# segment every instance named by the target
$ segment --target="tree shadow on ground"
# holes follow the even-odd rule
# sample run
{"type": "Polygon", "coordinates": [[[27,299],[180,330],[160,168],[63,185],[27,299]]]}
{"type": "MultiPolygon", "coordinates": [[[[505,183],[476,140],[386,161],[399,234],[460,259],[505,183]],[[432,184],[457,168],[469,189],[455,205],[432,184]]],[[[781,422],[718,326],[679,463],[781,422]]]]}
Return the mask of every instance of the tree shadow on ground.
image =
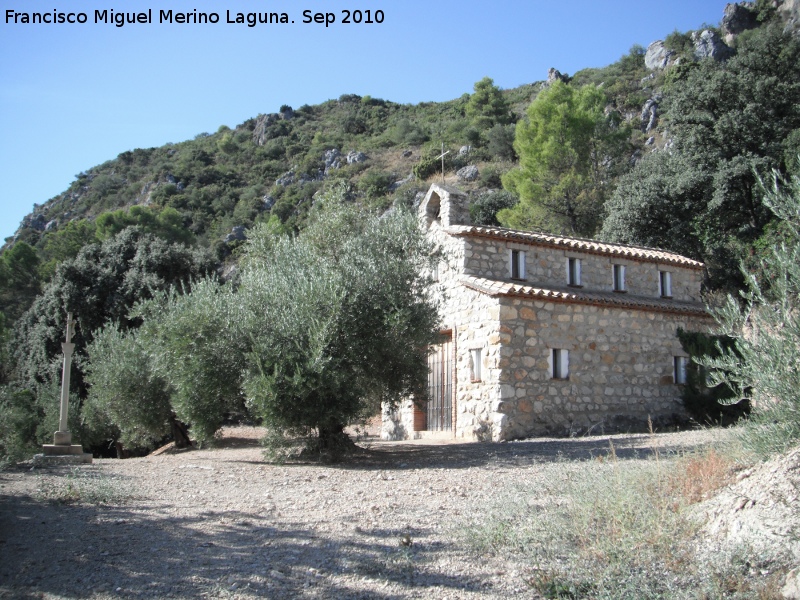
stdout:
{"type": "Polygon", "coordinates": [[[377,442],[337,463],[332,463],[330,467],[346,469],[370,469],[393,470],[439,468],[457,469],[488,466],[496,468],[522,466],[563,461],[590,460],[613,455],[620,460],[642,459],[658,455],[662,457],[698,450],[707,446],[708,442],[697,441],[691,444],[672,442],[670,437],[657,434],[617,434],[612,436],[589,436],[577,438],[542,438],[511,442],[424,443],[404,442],[377,442]]]}
{"type": "Polygon", "coordinates": [[[302,597],[394,599],[420,593],[419,587],[456,590],[473,589],[482,583],[428,570],[422,583],[419,569],[433,553],[442,551],[442,544],[425,544],[426,530],[408,529],[417,542],[411,547],[403,547],[392,529],[357,530],[344,541],[311,528],[278,526],[270,516],[230,511],[197,511],[192,516],[148,515],[148,506],[112,506],[68,505],[37,501],[29,496],[0,496],[0,549],[5,557],[0,565],[0,598],[41,598],[45,593],[64,598],[85,598],[100,593],[122,598],[155,597],[197,598],[222,597],[234,593],[247,597],[293,598],[302,597]]]}

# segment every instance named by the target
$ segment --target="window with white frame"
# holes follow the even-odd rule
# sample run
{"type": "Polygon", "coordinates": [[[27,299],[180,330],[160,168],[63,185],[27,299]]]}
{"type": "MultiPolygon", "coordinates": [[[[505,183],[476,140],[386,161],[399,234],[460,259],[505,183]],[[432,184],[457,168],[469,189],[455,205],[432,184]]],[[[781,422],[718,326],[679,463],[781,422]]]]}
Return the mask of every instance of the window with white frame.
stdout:
{"type": "Polygon", "coordinates": [[[682,356],[675,356],[673,365],[674,371],[674,383],[680,385],[685,385],[687,382],[687,377],[688,357],[682,356]]]}
{"type": "Polygon", "coordinates": [[[525,251],[516,249],[510,249],[510,278],[515,279],[522,280],[526,279],[526,268],[525,251]]]}
{"type": "Polygon", "coordinates": [[[470,349],[470,377],[472,382],[477,382],[482,380],[482,351],[480,348],[470,349]]]}
{"type": "Polygon", "coordinates": [[[567,283],[571,286],[581,286],[581,259],[572,257],[567,259],[567,283]]]}
{"type": "Polygon", "coordinates": [[[661,297],[666,298],[672,298],[671,276],[671,272],[667,271],[659,271],[659,293],[661,297]]]}
{"type": "Polygon", "coordinates": [[[560,349],[552,348],[550,358],[551,377],[554,379],[569,379],[569,352],[565,349],[560,349]]]}
{"type": "Polygon", "coordinates": [[[617,292],[622,292],[626,291],[625,272],[625,265],[615,264],[613,266],[613,290],[617,292]]]}

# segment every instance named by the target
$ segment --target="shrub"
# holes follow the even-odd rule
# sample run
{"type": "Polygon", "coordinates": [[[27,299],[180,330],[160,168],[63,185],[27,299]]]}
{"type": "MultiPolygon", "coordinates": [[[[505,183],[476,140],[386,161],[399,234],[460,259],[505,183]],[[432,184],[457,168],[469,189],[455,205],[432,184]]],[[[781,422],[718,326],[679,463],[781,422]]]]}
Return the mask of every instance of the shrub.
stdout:
{"type": "Polygon", "coordinates": [[[518,200],[512,193],[502,190],[483,194],[469,206],[470,217],[473,223],[477,225],[490,226],[499,226],[500,224],[497,219],[497,214],[500,210],[513,207],[517,204],[518,200]]]}
{"type": "Polygon", "coordinates": [[[787,227],[791,233],[789,241],[774,248],[770,256],[764,258],[762,267],[757,273],[745,272],[747,289],[743,294],[743,303],[731,295],[721,307],[712,311],[723,333],[734,340],[730,348],[720,348],[721,357],[702,360],[701,364],[713,369],[711,375],[714,383],[729,385],[736,393],[735,398],[749,399],[753,410],[742,435],[746,446],[762,456],[785,452],[800,441],[800,306],[800,177],[795,176],[790,182],[783,182],[775,172],[772,189],[764,190],[764,203],[787,227]],[[768,286],[764,280],[765,275],[769,278],[768,286]]]}

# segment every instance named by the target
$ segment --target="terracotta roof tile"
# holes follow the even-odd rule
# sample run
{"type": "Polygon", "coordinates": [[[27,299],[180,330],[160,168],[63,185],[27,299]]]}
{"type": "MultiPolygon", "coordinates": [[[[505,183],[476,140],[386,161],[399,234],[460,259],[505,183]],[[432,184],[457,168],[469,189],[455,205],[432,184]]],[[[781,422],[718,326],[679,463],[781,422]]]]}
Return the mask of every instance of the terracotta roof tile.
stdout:
{"type": "Polygon", "coordinates": [[[515,283],[499,281],[472,276],[461,277],[461,283],[469,288],[491,296],[514,296],[551,301],[583,304],[685,314],[689,315],[710,317],[703,304],[698,302],[689,302],[639,296],[609,292],[591,292],[550,289],[515,283]]]}
{"type": "Polygon", "coordinates": [[[596,240],[566,237],[542,233],[514,230],[497,227],[486,227],[463,225],[456,225],[445,228],[446,233],[456,236],[469,236],[508,240],[535,245],[578,250],[584,252],[680,266],[693,269],[704,269],[703,263],[683,256],[658,249],[603,242],[596,240]]]}

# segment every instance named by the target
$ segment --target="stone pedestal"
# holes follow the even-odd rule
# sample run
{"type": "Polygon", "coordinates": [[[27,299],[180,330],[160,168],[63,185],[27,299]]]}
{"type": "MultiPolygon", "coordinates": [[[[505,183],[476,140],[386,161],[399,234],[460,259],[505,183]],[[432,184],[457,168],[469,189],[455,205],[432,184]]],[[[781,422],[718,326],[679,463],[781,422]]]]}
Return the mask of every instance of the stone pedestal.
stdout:
{"type": "Polygon", "coordinates": [[[43,453],[34,456],[33,462],[35,466],[51,466],[66,465],[91,464],[93,458],[91,453],[85,453],[82,446],[77,444],[46,444],[42,446],[43,453]]]}

